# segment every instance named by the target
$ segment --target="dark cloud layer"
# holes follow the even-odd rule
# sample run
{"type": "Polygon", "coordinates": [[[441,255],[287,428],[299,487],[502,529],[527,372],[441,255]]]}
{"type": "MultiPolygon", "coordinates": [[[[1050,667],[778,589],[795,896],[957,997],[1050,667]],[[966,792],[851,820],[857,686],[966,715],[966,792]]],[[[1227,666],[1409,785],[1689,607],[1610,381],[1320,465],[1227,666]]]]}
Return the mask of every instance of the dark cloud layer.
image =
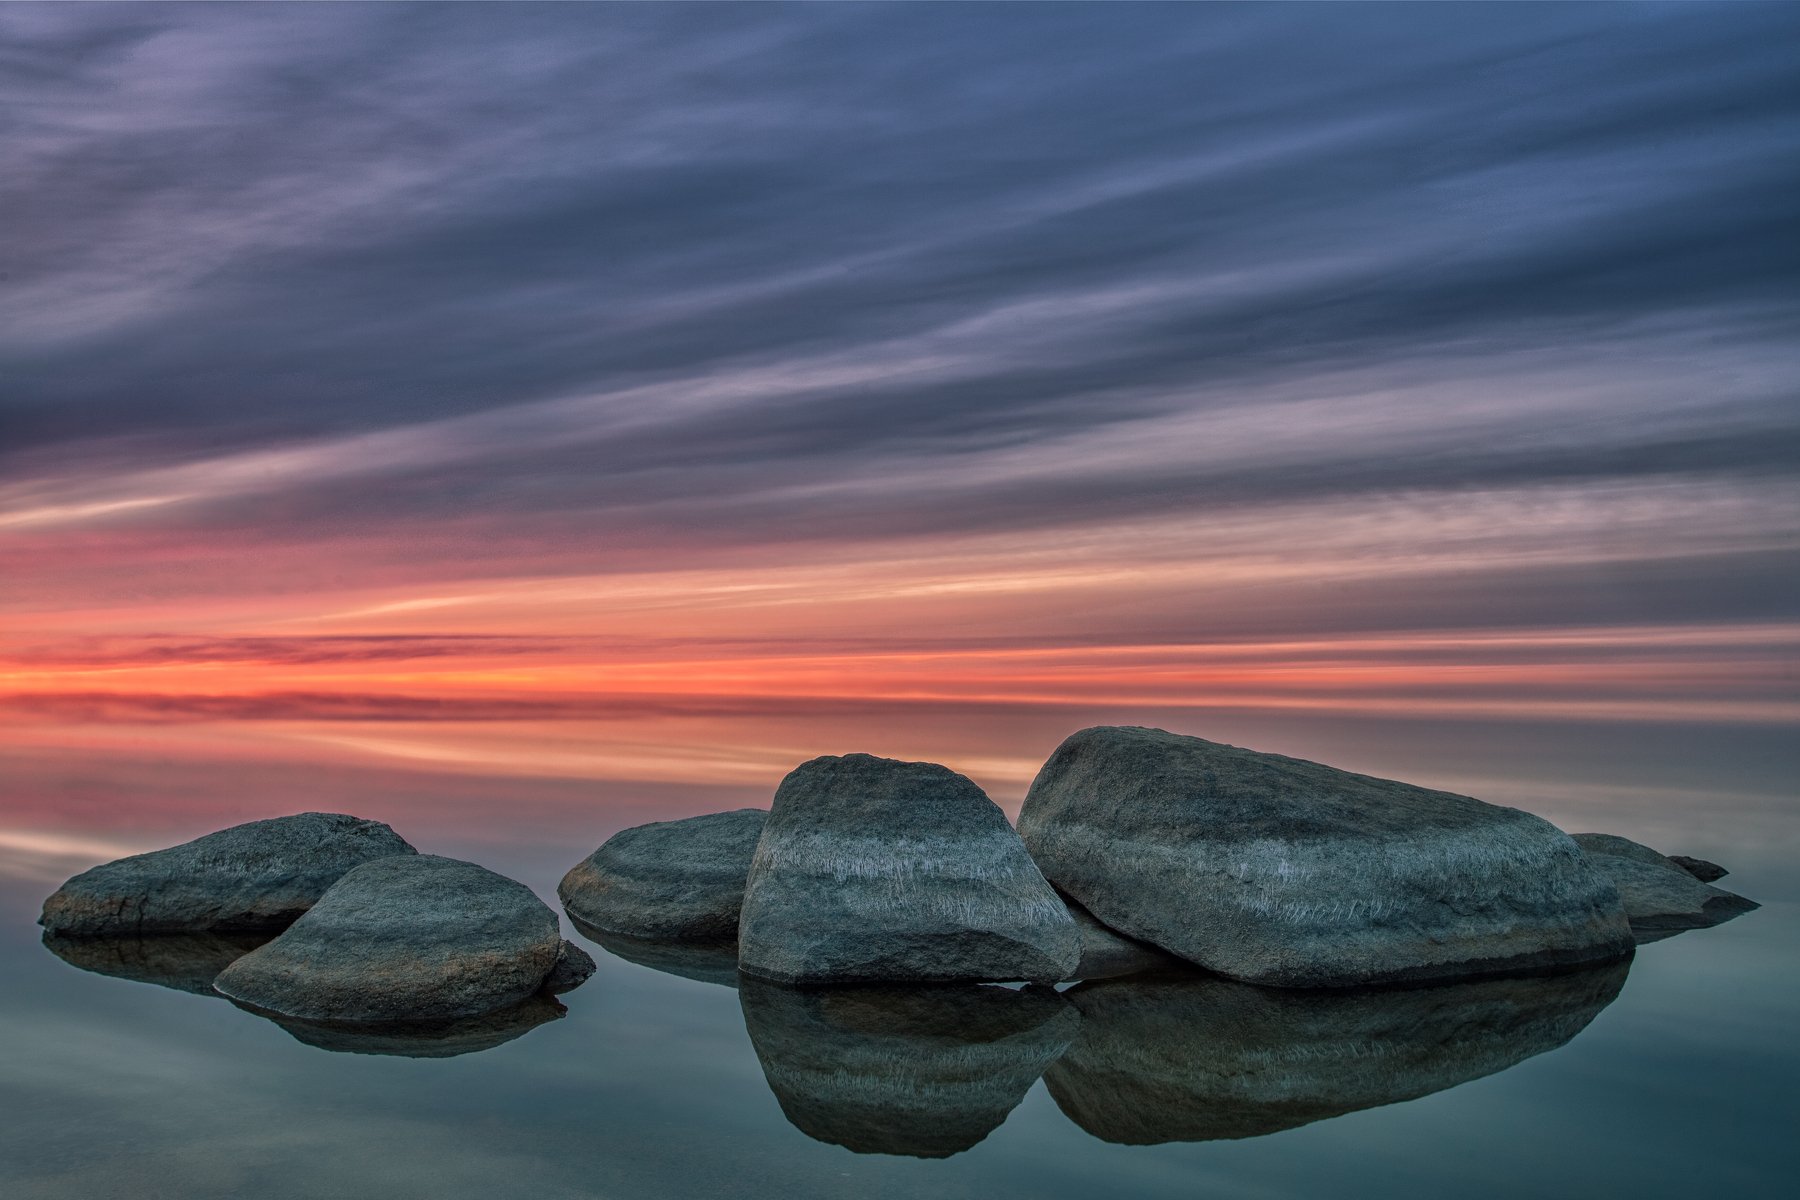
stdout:
{"type": "MultiPolygon", "coordinates": [[[[0,10],[0,377],[0,468],[37,498],[158,468],[397,430],[399,449],[324,479],[289,474],[206,493],[157,520],[299,540],[511,514],[517,533],[599,569],[619,549],[1035,530],[1281,506],[1359,507],[1400,494],[1428,507],[1481,491],[1659,488],[1677,534],[1693,487],[1737,489],[1759,521],[1716,549],[1747,564],[1717,588],[1758,610],[1794,523],[1772,516],[1800,461],[1794,353],[1800,306],[1794,6],[130,6],[30,7],[0,10]]],[[[1638,569],[1702,552],[1694,531],[1638,569]]]]}

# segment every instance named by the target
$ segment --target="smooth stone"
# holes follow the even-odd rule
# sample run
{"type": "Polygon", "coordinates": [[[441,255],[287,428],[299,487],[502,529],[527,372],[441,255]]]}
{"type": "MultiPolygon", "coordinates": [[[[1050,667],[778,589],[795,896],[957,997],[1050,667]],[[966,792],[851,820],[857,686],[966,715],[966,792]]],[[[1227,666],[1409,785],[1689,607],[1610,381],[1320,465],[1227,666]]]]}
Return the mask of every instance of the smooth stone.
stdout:
{"type": "Polygon", "coordinates": [[[1020,835],[1046,876],[1109,927],[1228,977],[1275,986],[1318,987],[1468,977],[1613,960],[1630,953],[1634,942],[1615,890],[1565,834],[1537,816],[1465,797],[1152,729],[1102,726],[1073,734],[1050,757],[1030,788],[1019,822],[1020,835]]]}
{"type": "Polygon", "coordinates": [[[736,988],[739,980],[737,943],[734,935],[730,940],[708,941],[659,941],[633,938],[588,926],[572,916],[571,922],[578,933],[620,959],[661,972],[700,982],[736,988]]]}
{"type": "Polygon", "coordinates": [[[739,932],[740,971],[780,983],[1062,981],[1079,964],[1080,943],[1073,919],[1031,859],[1003,813],[971,780],[942,766],[856,754],[813,759],[790,772],[778,788],[750,869],[739,932]]]}
{"type": "Polygon", "coordinates": [[[617,833],[564,876],[557,891],[569,916],[591,927],[644,940],[690,939],[715,941],[736,938],[748,872],[766,817],[766,810],[744,809],[637,826],[617,833]]]}
{"type": "Polygon", "coordinates": [[[1191,968],[1187,963],[1154,946],[1127,937],[1105,926],[1083,907],[1068,897],[1062,897],[1076,926],[1080,940],[1081,957],[1069,980],[1092,980],[1124,977],[1149,971],[1191,968]]]}
{"type": "Polygon", "coordinates": [[[1104,1141],[1134,1145],[1256,1137],[1350,1112],[1420,1097],[1493,1073],[1568,1042],[1617,996],[1627,974],[1628,963],[1618,962],[1562,975],[1490,979],[1413,988],[1304,990],[1262,988],[1196,973],[1082,984],[1063,994],[1082,1014],[1079,1037],[1044,1076],[1056,1105],[1076,1124],[1104,1141]]]}
{"type": "Polygon", "coordinates": [[[564,954],[557,916],[524,885],[471,863],[428,854],[368,862],[345,875],[315,906],[278,937],[234,962],[215,981],[216,989],[233,1000],[286,1017],[325,1022],[433,1021],[480,1015],[514,1005],[539,991],[564,954]]]}
{"type": "Polygon", "coordinates": [[[492,1049],[566,1015],[566,1007],[547,994],[538,993],[515,1005],[476,1016],[429,1022],[335,1023],[299,1020],[234,1001],[240,1009],[271,1021],[301,1043],[330,1052],[415,1058],[447,1058],[492,1049]]]}
{"type": "Polygon", "coordinates": [[[1703,882],[1675,861],[1646,846],[1616,835],[1585,833],[1573,835],[1595,868],[1611,879],[1619,893],[1638,944],[1659,941],[1686,930],[1713,927],[1761,907],[1758,903],[1703,882]]]}
{"type": "Polygon", "coordinates": [[[142,936],[70,937],[46,931],[42,938],[45,948],[70,965],[94,973],[216,998],[213,983],[220,972],[240,957],[270,940],[269,934],[241,933],[158,934],[142,936]]]}
{"type": "Polygon", "coordinates": [[[277,932],[294,922],[349,870],[370,861],[417,852],[385,824],[342,814],[304,813],[237,825],[173,847],[119,859],[75,875],[46,900],[39,923],[52,932],[76,936],[111,936],[205,932],[277,932]]]}
{"type": "Polygon", "coordinates": [[[859,1152],[941,1159],[969,1149],[1000,1125],[1076,1034],[1080,1021],[1074,1009],[1052,988],[961,985],[795,989],[744,978],[739,994],[749,1035],[768,1082],[789,1122],[811,1138],[859,1152]]]}
{"type": "Polygon", "coordinates": [[[1711,883],[1726,876],[1730,873],[1725,867],[1705,859],[1684,855],[1669,855],[1669,860],[1702,882],[1711,883]]]}

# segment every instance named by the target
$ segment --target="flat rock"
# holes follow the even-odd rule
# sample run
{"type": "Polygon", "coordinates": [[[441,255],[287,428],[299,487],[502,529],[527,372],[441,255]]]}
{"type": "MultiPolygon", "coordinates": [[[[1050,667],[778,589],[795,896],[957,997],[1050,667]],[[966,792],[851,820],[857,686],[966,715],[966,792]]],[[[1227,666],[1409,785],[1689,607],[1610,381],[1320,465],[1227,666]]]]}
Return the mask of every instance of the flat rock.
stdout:
{"type": "Polygon", "coordinates": [[[409,1022],[342,1023],[304,1021],[239,1003],[237,1007],[273,1022],[299,1042],[329,1052],[414,1058],[447,1058],[492,1049],[566,1015],[567,1008],[552,997],[540,992],[517,1004],[485,1014],[448,1020],[409,1022]]]}
{"type": "Polygon", "coordinates": [[[417,852],[385,824],[342,814],[304,813],[234,826],[174,847],[112,861],[74,876],[46,901],[39,923],[52,932],[72,936],[107,936],[207,932],[279,932],[308,909],[350,869],[370,861],[417,852]]]}
{"type": "Polygon", "coordinates": [[[590,927],[643,940],[686,939],[712,941],[736,938],[748,871],[768,812],[757,809],[744,809],[638,826],[617,833],[564,876],[557,891],[569,915],[590,927]]]}
{"type": "Polygon", "coordinates": [[[1082,1014],[1076,1042],[1044,1075],[1049,1094],[1071,1120],[1101,1140],[1134,1145],[1256,1137],[1358,1110],[1420,1097],[1495,1072],[1566,1043],[1618,995],[1628,966],[1618,962],[1558,976],[1498,978],[1414,988],[1302,990],[1262,988],[1195,973],[1083,984],[1063,994],[1082,1014]]]}
{"type": "Polygon", "coordinates": [[[1000,809],[972,781],[941,766],[854,754],[805,762],[781,781],[750,868],[739,933],[740,971],[781,983],[1062,980],[1080,959],[1079,937],[1066,908],[1038,870],[1000,809]]]}
{"type": "Polygon", "coordinates": [[[1190,964],[1146,943],[1134,940],[1106,927],[1078,903],[1067,897],[1062,897],[1076,926],[1080,940],[1081,957],[1069,980],[1094,980],[1129,976],[1147,971],[1191,968],[1190,964]]]}
{"type": "Polygon", "coordinates": [[[749,1035],[771,1088],[789,1121],[810,1137],[858,1152],[942,1159],[972,1147],[996,1129],[1076,1034],[1079,1016],[1054,989],[964,985],[793,989],[745,978],[739,993],[749,1035]]]}
{"type": "Polygon", "coordinates": [[[1730,873],[1726,868],[1716,863],[1707,860],[1685,855],[1669,855],[1669,860],[1702,882],[1712,883],[1730,873]]]}
{"type": "Polygon", "coordinates": [[[375,860],[350,871],[282,935],[234,962],[216,979],[215,988],[231,999],[271,1013],[307,1021],[340,1022],[434,1021],[477,1016],[520,1003],[541,989],[564,955],[557,916],[522,884],[470,863],[436,856],[418,855],[375,860]]]}
{"type": "Polygon", "coordinates": [[[661,972],[701,982],[734,988],[738,986],[738,949],[735,935],[727,940],[680,940],[662,941],[633,938],[588,926],[572,916],[571,922],[578,933],[620,959],[661,972]]]}
{"type": "Polygon", "coordinates": [[[1613,882],[1619,893],[1633,933],[1639,944],[1661,940],[1683,931],[1717,925],[1760,907],[1756,902],[1703,882],[1680,864],[1649,847],[1616,835],[1584,833],[1572,836],[1596,868],[1613,882]]]}
{"type": "Polygon", "coordinates": [[[271,935],[248,933],[215,933],[72,937],[46,932],[42,943],[52,953],[74,967],[94,973],[216,998],[212,982],[229,964],[268,941],[271,935]]]}
{"type": "Polygon", "coordinates": [[[1151,729],[1101,726],[1074,734],[1056,750],[1033,782],[1021,814],[1018,831],[1046,876],[1107,926],[1228,977],[1275,986],[1322,987],[1502,974],[1612,960],[1631,953],[1632,937],[1615,889],[1563,832],[1531,814],[1465,797],[1151,729]]]}

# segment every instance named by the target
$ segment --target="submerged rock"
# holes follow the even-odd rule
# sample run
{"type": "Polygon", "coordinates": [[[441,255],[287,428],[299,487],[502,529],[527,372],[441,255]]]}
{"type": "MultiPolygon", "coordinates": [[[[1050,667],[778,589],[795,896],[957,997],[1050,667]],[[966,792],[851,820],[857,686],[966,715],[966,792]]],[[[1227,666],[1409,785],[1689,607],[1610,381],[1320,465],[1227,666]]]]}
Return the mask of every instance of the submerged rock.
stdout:
{"type": "Polygon", "coordinates": [[[1108,928],[1076,902],[1064,897],[1066,906],[1077,927],[1081,950],[1080,959],[1069,980],[1091,980],[1124,977],[1148,971],[1189,968],[1189,964],[1151,945],[1131,939],[1108,928]]]}
{"type": "Polygon", "coordinates": [[[793,989],[746,978],[739,992],[748,1031],[770,1087],[790,1122],[810,1137],[855,1151],[941,1159],[968,1149],[996,1129],[1077,1033],[1078,1015],[1054,989],[966,985],[793,989]]]}
{"type": "Polygon", "coordinates": [[[1077,966],[1081,950],[1074,923],[1001,812],[972,781],[941,766],[854,754],[805,762],[781,781],[750,869],[739,934],[740,970],[782,984],[906,981],[1062,980],[1077,966]]]}
{"type": "Polygon", "coordinates": [[[734,988],[738,986],[738,949],[735,936],[727,940],[684,940],[662,941],[633,938],[588,926],[577,918],[570,919],[578,933],[617,957],[651,969],[701,982],[734,988]]]}
{"type": "Polygon", "coordinates": [[[1404,989],[1277,990],[1194,974],[1082,984],[1064,994],[1082,1016],[1079,1037],[1045,1075],[1046,1087],[1063,1112],[1088,1132],[1111,1143],[1142,1144],[1256,1137],[1365,1108],[1412,1099],[1496,1072],[1568,1042],[1618,995],[1628,964],[1618,962],[1565,975],[1491,979],[1404,989]]]}
{"type": "Polygon", "coordinates": [[[272,1021],[301,1043],[331,1052],[416,1058],[445,1058],[492,1049],[566,1015],[566,1007],[550,996],[538,993],[517,1004],[477,1016],[427,1022],[335,1023],[300,1020],[234,1001],[242,1010],[272,1021]]]}
{"type": "Polygon", "coordinates": [[[1572,835],[1595,868],[1612,880],[1619,893],[1633,933],[1639,944],[1660,940],[1685,930],[1715,926],[1761,906],[1739,895],[1708,885],[1675,861],[1646,846],[1616,835],[1585,833],[1572,835]]]}
{"type": "Polygon", "coordinates": [[[564,876],[557,891],[570,916],[591,927],[644,940],[688,939],[716,941],[736,938],[748,872],[767,814],[765,810],[743,809],[633,827],[619,832],[564,876]]]}
{"type": "Polygon", "coordinates": [[[212,981],[231,963],[270,940],[270,935],[249,933],[225,934],[211,933],[100,937],[70,937],[46,931],[42,943],[53,954],[79,969],[117,978],[161,986],[184,992],[217,997],[212,981]]]}
{"type": "Polygon", "coordinates": [[[1032,785],[1019,819],[1019,832],[1046,876],[1108,926],[1226,976],[1276,986],[1335,986],[1476,976],[1618,959],[1634,945],[1615,890],[1564,833],[1534,815],[1464,797],[1151,729],[1105,726],[1075,733],[1054,752],[1032,785]]]}
{"type": "Polygon", "coordinates": [[[1669,860],[1702,882],[1711,883],[1729,874],[1728,870],[1721,865],[1702,859],[1685,855],[1669,855],[1669,860]]]}
{"type": "Polygon", "coordinates": [[[174,847],[112,861],[74,876],[46,901],[39,923],[52,932],[75,936],[108,936],[203,932],[276,932],[292,923],[349,870],[370,861],[417,852],[385,824],[342,814],[304,813],[234,826],[174,847]]]}
{"type": "Polygon", "coordinates": [[[377,860],[353,869],[281,936],[234,962],[215,980],[216,989],[233,1000],[285,1017],[332,1022],[431,1021],[476,1016],[519,1003],[540,990],[564,954],[556,915],[522,884],[465,861],[422,855],[377,860]]]}

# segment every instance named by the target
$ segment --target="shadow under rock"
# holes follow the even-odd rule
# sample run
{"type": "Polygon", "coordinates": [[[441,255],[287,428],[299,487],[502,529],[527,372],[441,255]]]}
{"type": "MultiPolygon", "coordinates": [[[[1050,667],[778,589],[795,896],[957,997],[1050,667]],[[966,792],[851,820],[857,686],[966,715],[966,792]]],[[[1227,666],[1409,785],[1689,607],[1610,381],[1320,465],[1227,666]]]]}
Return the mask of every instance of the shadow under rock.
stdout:
{"type": "Polygon", "coordinates": [[[1075,1036],[1081,1018],[1053,988],[980,985],[865,986],[797,989],[744,977],[739,992],[747,1029],[770,1086],[789,1121],[809,1137],[860,1152],[942,1159],[972,1147],[996,1129],[1075,1036]]]}
{"type": "Polygon", "coordinates": [[[157,934],[123,937],[75,937],[46,932],[42,940],[47,950],[74,967],[106,976],[161,986],[198,995],[217,997],[212,985],[219,973],[241,956],[273,939],[274,934],[238,933],[157,934]]]}
{"type": "Polygon", "coordinates": [[[477,1016],[428,1022],[335,1023],[306,1021],[271,1012],[235,1000],[231,1002],[244,1011],[271,1021],[303,1044],[332,1052],[419,1058],[447,1058],[491,1049],[513,1040],[546,1023],[563,1018],[568,1009],[547,993],[540,992],[513,1006],[477,1016]]]}
{"type": "Polygon", "coordinates": [[[1429,987],[1315,991],[1267,989],[1211,976],[1172,975],[1082,984],[1065,994],[1083,1016],[1079,1037],[1044,1076],[1050,1094],[1068,1118],[1103,1141],[1132,1144],[1252,1138],[1363,1109],[1425,1096],[1495,1072],[1565,1044],[1619,994],[1630,964],[1623,961],[1576,973],[1483,980],[1429,987]]]}
{"type": "Polygon", "coordinates": [[[571,924],[580,935],[621,959],[662,972],[701,982],[734,988],[738,986],[738,951],[735,939],[720,941],[682,941],[641,939],[600,929],[568,914],[571,924]]]}

